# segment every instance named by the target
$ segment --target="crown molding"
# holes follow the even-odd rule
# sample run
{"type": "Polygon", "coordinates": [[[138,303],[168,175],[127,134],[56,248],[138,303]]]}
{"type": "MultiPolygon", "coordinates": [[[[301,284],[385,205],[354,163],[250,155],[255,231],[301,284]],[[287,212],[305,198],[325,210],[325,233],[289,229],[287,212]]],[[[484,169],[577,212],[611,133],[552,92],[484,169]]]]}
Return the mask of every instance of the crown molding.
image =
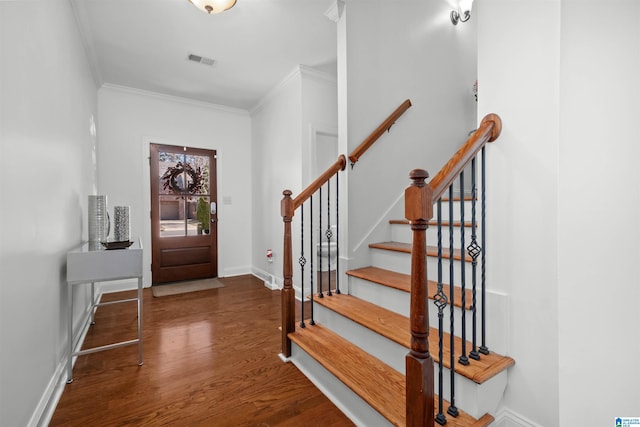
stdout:
{"type": "Polygon", "coordinates": [[[300,64],[298,67],[300,74],[306,77],[312,78],[316,80],[328,82],[333,84],[337,84],[337,78],[335,75],[322,71],[320,71],[312,67],[305,66],[300,64]]]}
{"type": "Polygon", "coordinates": [[[327,10],[324,14],[327,18],[336,23],[339,21],[342,16],[345,4],[344,0],[336,0],[327,10]]]}
{"type": "Polygon", "coordinates": [[[300,71],[299,66],[297,66],[278,83],[261,98],[254,106],[249,109],[249,113],[252,115],[260,110],[280,92],[296,77],[300,75],[300,71]]]}
{"type": "Polygon", "coordinates": [[[254,114],[264,107],[268,102],[278,95],[278,93],[297,77],[308,77],[319,81],[332,83],[333,84],[337,84],[337,78],[331,74],[303,65],[298,65],[288,74],[252,107],[248,110],[250,114],[254,114]]]}
{"type": "Polygon", "coordinates": [[[136,88],[108,83],[104,83],[100,88],[101,89],[111,90],[119,92],[138,95],[161,100],[175,102],[210,109],[241,115],[250,115],[247,110],[216,104],[170,95],[160,93],[136,88]]]}

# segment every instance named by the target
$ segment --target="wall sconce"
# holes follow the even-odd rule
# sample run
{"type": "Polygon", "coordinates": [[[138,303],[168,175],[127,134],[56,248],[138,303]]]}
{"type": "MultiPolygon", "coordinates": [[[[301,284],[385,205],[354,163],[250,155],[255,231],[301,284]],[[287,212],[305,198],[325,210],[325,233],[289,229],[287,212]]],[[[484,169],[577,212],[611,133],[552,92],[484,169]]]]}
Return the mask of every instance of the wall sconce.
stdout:
{"type": "Polygon", "coordinates": [[[470,19],[473,0],[460,0],[459,4],[458,9],[451,12],[450,17],[453,25],[457,25],[458,22],[466,22],[470,19]]]}

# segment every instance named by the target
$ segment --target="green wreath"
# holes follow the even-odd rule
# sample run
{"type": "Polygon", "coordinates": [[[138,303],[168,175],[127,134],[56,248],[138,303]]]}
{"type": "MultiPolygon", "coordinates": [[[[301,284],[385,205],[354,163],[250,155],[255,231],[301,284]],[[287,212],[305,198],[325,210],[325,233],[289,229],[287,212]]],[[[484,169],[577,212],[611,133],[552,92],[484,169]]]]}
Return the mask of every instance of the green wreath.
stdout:
{"type": "Polygon", "coordinates": [[[174,166],[168,168],[161,178],[163,181],[163,189],[165,190],[169,189],[171,192],[181,194],[193,194],[201,192],[204,182],[204,181],[200,167],[194,170],[190,164],[179,162],[174,166]],[[188,176],[188,185],[179,182],[185,174],[188,176]]]}

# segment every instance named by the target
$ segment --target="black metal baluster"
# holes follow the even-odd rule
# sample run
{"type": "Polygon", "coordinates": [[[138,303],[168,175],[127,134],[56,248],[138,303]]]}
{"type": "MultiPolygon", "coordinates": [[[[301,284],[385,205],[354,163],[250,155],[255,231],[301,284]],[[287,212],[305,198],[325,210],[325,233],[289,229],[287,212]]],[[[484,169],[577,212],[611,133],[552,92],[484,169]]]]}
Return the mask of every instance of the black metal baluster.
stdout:
{"type": "Polygon", "coordinates": [[[318,240],[318,247],[317,251],[318,255],[318,265],[319,263],[318,272],[318,297],[323,299],[323,279],[322,268],[323,264],[322,257],[323,253],[322,244],[322,187],[320,187],[319,192],[319,217],[318,240]]]}
{"type": "Polygon", "coordinates": [[[437,221],[438,271],[437,292],[434,298],[434,303],[438,310],[438,337],[439,347],[438,378],[439,382],[438,387],[438,412],[435,417],[435,421],[440,425],[444,425],[447,421],[446,417],[443,413],[443,333],[444,309],[448,303],[447,297],[443,291],[442,270],[442,201],[440,197],[437,203],[437,221]]]}
{"type": "Polygon", "coordinates": [[[331,285],[331,272],[330,267],[331,269],[330,260],[330,244],[332,235],[330,221],[330,178],[327,182],[327,228],[325,234],[327,241],[327,284],[328,282],[327,290],[326,296],[332,296],[331,285]]]}
{"type": "Polygon", "coordinates": [[[486,344],[486,272],[486,220],[486,193],[485,152],[485,147],[483,147],[481,151],[482,152],[481,165],[481,237],[481,251],[482,256],[481,261],[481,295],[482,303],[481,316],[482,320],[481,329],[481,340],[480,353],[487,355],[489,354],[489,350],[486,344]]]}
{"type": "Polygon", "coordinates": [[[339,237],[339,177],[339,173],[335,175],[336,187],[336,235],[335,239],[336,245],[336,289],[335,293],[340,295],[339,278],[340,280],[339,257],[339,248],[340,244],[339,237]]]}
{"type": "Polygon", "coordinates": [[[477,243],[476,220],[476,200],[477,196],[476,169],[476,161],[477,157],[473,157],[471,164],[471,185],[472,189],[471,198],[471,217],[472,215],[471,222],[471,242],[467,248],[468,253],[472,258],[472,349],[469,355],[469,357],[475,360],[480,360],[480,355],[477,348],[477,315],[476,311],[477,263],[477,258],[480,253],[480,247],[477,243]]]}
{"type": "Polygon", "coordinates": [[[313,261],[314,255],[313,232],[313,195],[309,198],[310,204],[310,208],[309,212],[310,222],[309,228],[310,232],[309,241],[310,248],[309,246],[311,256],[310,257],[310,320],[309,325],[315,325],[314,314],[314,267],[313,261]]]}
{"type": "Polygon", "coordinates": [[[469,364],[466,347],[466,263],[465,240],[465,208],[464,185],[464,170],[460,174],[460,181],[459,185],[460,191],[460,231],[461,235],[460,239],[461,265],[461,274],[460,278],[461,286],[461,340],[462,342],[461,355],[458,360],[460,364],[465,365],[469,364]]]}
{"type": "Polygon", "coordinates": [[[458,417],[458,410],[455,404],[455,332],[454,322],[455,318],[454,313],[454,306],[453,301],[455,301],[454,296],[454,238],[453,234],[454,232],[453,203],[454,199],[453,192],[453,184],[449,188],[449,274],[449,286],[450,292],[449,297],[452,304],[449,304],[450,318],[450,404],[447,413],[455,417],[458,417]]]}
{"type": "Polygon", "coordinates": [[[301,245],[300,256],[298,261],[300,266],[301,278],[301,297],[300,295],[301,303],[301,318],[299,326],[302,328],[306,327],[304,319],[304,267],[306,263],[306,259],[304,255],[304,203],[300,206],[301,218],[300,222],[301,224],[301,245]]]}

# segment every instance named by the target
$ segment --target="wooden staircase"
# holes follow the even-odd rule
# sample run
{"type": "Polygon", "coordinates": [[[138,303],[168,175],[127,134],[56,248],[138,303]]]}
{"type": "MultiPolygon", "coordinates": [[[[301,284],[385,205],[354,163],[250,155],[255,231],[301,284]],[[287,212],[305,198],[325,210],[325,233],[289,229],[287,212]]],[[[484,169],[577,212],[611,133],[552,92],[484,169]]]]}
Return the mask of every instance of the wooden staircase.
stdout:
{"type": "MultiPolygon", "coordinates": [[[[346,385],[356,394],[387,419],[391,425],[405,426],[405,379],[403,373],[341,336],[340,330],[334,331],[318,323],[314,327],[307,323],[304,328],[298,327],[289,336],[293,343],[313,357],[316,361],[346,385]]],[[[411,338],[408,317],[352,295],[334,294],[314,299],[314,303],[328,310],[335,315],[340,316],[401,346],[405,354],[409,351],[411,338]]],[[[516,363],[512,358],[491,352],[477,361],[472,359],[469,365],[455,364],[455,372],[480,386],[516,363]]],[[[375,266],[346,271],[347,276],[360,279],[398,291],[410,293],[410,275],[375,266]]],[[[487,426],[494,420],[490,414],[484,414],[476,418],[461,410],[458,417],[447,416],[447,426],[487,426]]],[[[381,242],[368,245],[372,249],[400,252],[411,254],[411,244],[404,242],[381,242]]],[[[430,327],[429,351],[436,364],[439,360],[437,328],[430,327]]],[[[444,333],[443,366],[450,369],[450,334],[444,333]]],[[[455,286],[453,304],[462,309],[461,288],[455,286]]],[[[428,280],[428,296],[432,300],[437,291],[436,282],[428,280]]],[[[461,354],[462,340],[456,336],[454,352],[456,359],[461,354]]],[[[465,310],[471,310],[471,291],[466,289],[465,310]]],[[[427,257],[437,256],[437,248],[429,247],[427,257]]],[[[449,285],[442,287],[449,299],[449,285]]],[[[403,221],[393,220],[391,224],[403,224],[403,221]]],[[[461,253],[457,249],[455,258],[460,259],[461,253]]],[[[444,406],[444,413],[449,405],[448,401],[444,406]]],[[[471,348],[471,343],[467,343],[467,348],[471,348]]]]}
{"type": "MultiPolygon", "coordinates": [[[[410,173],[411,185],[405,190],[404,213],[407,220],[397,219],[377,227],[399,227],[409,229],[407,233],[374,233],[373,235],[392,235],[391,241],[369,243],[371,265],[346,271],[347,285],[340,278],[341,288],[325,293],[320,279],[319,289],[305,290],[304,279],[298,288],[302,296],[312,298],[311,320],[295,320],[293,275],[292,222],[297,208],[304,214],[304,203],[311,198],[310,213],[313,209],[313,195],[345,168],[346,160],[344,155],[294,199],[290,190],[284,190],[281,208],[284,225],[282,312],[282,356],[295,364],[358,425],[379,427],[387,425],[421,427],[436,423],[457,426],[485,426],[494,422],[491,412],[497,410],[507,384],[507,369],[515,363],[512,358],[498,354],[485,347],[485,276],[482,268],[482,302],[477,301],[470,289],[442,283],[439,290],[434,278],[445,262],[449,267],[449,276],[454,283],[472,269],[474,289],[478,275],[476,257],[482,252],[483,267],[485,253],[479,250],[475,221],[471,224],[455,219],[453,205],[449,205],[450,238],[446,240],[454,249],[445,248],[445,239],[438,238],[440,247],[428,243],[428,226],[433,227],[434,209],[446,190],[453,201],[453,182],[460,176],[460,192],[463,186],[463,169],[470,164],[475,177],[477,154],[482,151],[482,177],[484,173],[484,145],[498,138],[501,128],[500,117],[488,114],[470,138],[427,184],[427,171],[416,169],[410,173]],[[466,313],[479,311],[478,306],[482,308],[482,343],[464,341],[456,334],[460,329],[464,338],[470,316],[466,313]],[[457,241],[455,227],[465,237],[464,229],[471,228],[473,244],[468,247],[464,237],[457,241]],[[438,268],[428,265],[435,256],[438,268]],[[451,321],[445,324],[445,309],[451,321]],[[442,392],[442,398],[434,394],[434,390],[442,392]],[[459,268],[462,275],[453,274],[459,268]],[[452,404],[444,400],[448,395],[452,404]]],[[[476,184],[473,180],[472,212],[476,211],[476,184]]],[[[460,219],[465,211],[468,200],[460,200],[460,219]]],[[[303,278],[306,260],[301,252],[299,259],[303,278]]],[[[484,182],[482,178],[482,218],[484,223],[484,182]]],[[[312,236],[304,242],[314,241],[312,236]]]]}

